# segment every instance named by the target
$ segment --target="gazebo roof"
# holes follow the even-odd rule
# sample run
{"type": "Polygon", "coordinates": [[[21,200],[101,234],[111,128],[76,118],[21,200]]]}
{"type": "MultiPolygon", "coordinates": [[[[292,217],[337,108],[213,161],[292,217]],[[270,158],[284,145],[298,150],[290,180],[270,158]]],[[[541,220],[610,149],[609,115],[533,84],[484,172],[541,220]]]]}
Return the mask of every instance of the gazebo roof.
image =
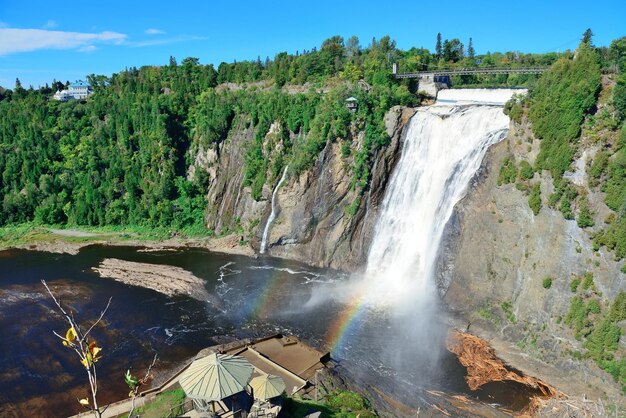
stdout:
{"type": "Polygon", "coordinates": [[[359,100],[354,97],[351,97],[345,100],[348,102],[355,102],[359,100]]]}

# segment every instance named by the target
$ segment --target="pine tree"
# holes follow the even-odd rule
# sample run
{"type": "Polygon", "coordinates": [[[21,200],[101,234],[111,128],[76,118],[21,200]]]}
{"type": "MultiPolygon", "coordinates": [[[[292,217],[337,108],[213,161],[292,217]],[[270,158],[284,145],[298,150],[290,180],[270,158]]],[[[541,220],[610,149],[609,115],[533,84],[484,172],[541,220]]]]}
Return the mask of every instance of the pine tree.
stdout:
{"type": "Polygon", "coordinates": [[[588,45],[593,47],[592,40],[593,35],[594,35],[591,29],[589,28],[583,33],[582,42],[583,43],[588,44],[588,45]]]}
{"type": "Polygon", "coordinates": [[[475,56],[475,51],[473,45],[473,41],[471,37],[470,36],[469,40],[467,52],[468,57],[473,60],[475,56]]]}
{"type": "Polygon", "coordinates": [[[437,59],[441,59],[442,55],[442,48],[441,33],[438,33],[437,35],[435,51],[436,51],[436,55],[437,59]]]}
{"type": "Polygon", "coordinates": [[[16,78],[15,83],[15,89],[21,89],[22,87],[21,80],[20,82],[19,78],[16,78]]]}
{"type": "Polygon", "coordinates": [[[170,56],[169,61],[169,66],[171,67],[175,67],[177,66],[177,62],[174,56],[170,56]]]}

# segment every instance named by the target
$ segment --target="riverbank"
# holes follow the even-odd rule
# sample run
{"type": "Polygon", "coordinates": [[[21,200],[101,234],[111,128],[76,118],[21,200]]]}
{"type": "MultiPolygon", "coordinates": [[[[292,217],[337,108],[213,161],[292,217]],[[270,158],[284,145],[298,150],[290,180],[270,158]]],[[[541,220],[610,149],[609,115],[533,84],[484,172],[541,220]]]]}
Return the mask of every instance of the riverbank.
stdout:
{"type": "Polygon", "coordinates": [[[241,240],[240,236],[233,234],[221,236],[214,236],[207,230],[205,235],[191,234],[163,229],[155,229],[135,227],[128,228],[110,227],[80,227],[76,226],[69,228],[54,226],[37,225],[29,223],[12,226],[7,226],[0,228],[0,251],[12,248],[34,250],[55,253],[77,254],[81,248],[91,245],[107,245],[143,247],[154,250],[177,249],[188,247],[203,248],[213,252],[249,256],[254,257],[256,253],[249,243],[241,240]]]}

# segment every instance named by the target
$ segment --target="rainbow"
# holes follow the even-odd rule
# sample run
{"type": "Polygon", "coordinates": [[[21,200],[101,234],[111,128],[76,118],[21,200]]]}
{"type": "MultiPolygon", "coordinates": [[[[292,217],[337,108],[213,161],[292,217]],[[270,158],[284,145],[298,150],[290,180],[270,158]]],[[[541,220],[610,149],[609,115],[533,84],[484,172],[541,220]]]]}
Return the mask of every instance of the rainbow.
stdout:
{"type": "Polygon", "coordinates": [[[278,271],[274,271],[263,287],[262,290],[251,305],[251,308],[248,314],[249,318],[265,319],[269,315],[273,305],[270,303],[270,297],[275,289],[279,288],[282,282],[281,278],[283,275],[278,273],[278,271]]]}
{"type": "Polygon", "coordinates": [[[331,353],[336,351],[342,347],[345,342],[346,338],[356,327],[358,323],[357,319],[361,317],[365,311],[365,300],[364,295],[356,295],[340,312],[335,321],[332,323],[327,332],[324,340],[326,345],[331,353]]]}
{"type": "MultiPolygon", "coordinates": [[[[331,352],[335,352],[343,346],[347,338],[356,328],[359,321],[357,319],[361,318],[366,310],[365,296],[364,292],[353,296],[351,300],[343,307],[335,319],[330,325],[324,338],[324,344],[331,352]]],[[[278,272],[280,271],[275,271],[263,286],[262,290],[249,306],[250,307],[246,315],[249,318],[265,319],[270,315],[273,305],[271,302],[271,295],[274,294],[276,289],[280,288],[287,276],[278,272]]],[[[266,269],[275,270],[271,266],[266,269]]]]}

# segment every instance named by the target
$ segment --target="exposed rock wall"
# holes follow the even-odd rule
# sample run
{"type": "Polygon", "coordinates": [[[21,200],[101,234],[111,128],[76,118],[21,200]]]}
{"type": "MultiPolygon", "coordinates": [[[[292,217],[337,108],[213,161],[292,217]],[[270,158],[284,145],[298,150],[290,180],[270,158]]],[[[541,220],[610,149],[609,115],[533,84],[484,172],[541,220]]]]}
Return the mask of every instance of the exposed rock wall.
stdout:
{"type": "MultiPolygon", "coordinates": [[[[392,142],[374,155],[370,186],[360,200],[360,204],[354,216],[348,215],[348,208],[359,197],[357,191],[351,189],[353,156],[346,157],[342,156],[340,141],[329,142],[319,155],[313,168],[296,177],[290,173],[277,194],[277,215],[269,230],[267,254],[301,261],[314,265],[352,271],[357,270],[365,261],[379,206],[383,198],[387,182],[400,154],[405,127],[416,110],[397,106],[391,109],[386,116],[385,125],[392,142]]],[[[239,231],[242,241],[258,251],[263,230],[271,211],[271,201],[274,184],[264,186],[261,201],[254,201],[249,187],[242,187],[244,171],[245,146],[254,139],[255,131],[241,117],[227,139],[214,148],[196,152],[194,170],[203,169],[209,173],[210,180],[208,194],[207,226],[218,234],[239,231]]],[[[351,135],[353,148],[358,149],[364,143],[364,132],[353,127],[351,135]]]]}
{"type": "MultiPolygon", "coordinates": [[[[377,216],[379,205],[382,201],[388,180],[400,154],[403,139],[404,127],[415,112],[411,109],[396,107],[388,113],[386,121],[387,131],[391,138],[391,144],[375,155],[370,188],[365,192],[355,216],[348,216],[347,209],[358,196],[356,191],[350,189],[352,174],[349,162],[342,158],[340,146],[337,142],[327,144],[313,169],[296,178],[290,178],[277,194],[277,206],[281,209],[270,231],[268,242],[270,255],[300,260],[311,264],[353,271],[364,265],[377,216]]],[[[355,139],[359,142],[363,142],[363,132],[359,132],[355,139]]]]}
{"type": "MultiPolygon", "coordinates": [[[[564,323],[573,295],[570,286],[571,278],[592,272],[596,289],[605,299],[612,300],[626,285],[618,263],[607,252],[593,253],[589,231],[581,230],[573,220],[565,220],[561,213],[548,207],[547,199],[553,188],[549,173],[535,174],[534,181],[541,181],[542,208],[535,217],[528,204],[528,196],[513,184],[497,186],[499,170],[505,158],[534,161],[540,142],[533,138],[527,125],[512,124],[508,138],[490,149],[465,198],[458,204],[447,228],[440,260],[439,287],[449,308],[456,314],[460,325],[469,327],[471,331],[490,340],[503,359],[523,371],[542,378],[570,395],[607,396],[613,400],[621,398],[618,385],[608,373],[602,371],[590,360],[575,360],[571,352],[583,351],[582,343],[574,338],[572,330],[564,323]],[[552,276],[552,286],[544,288],[543,279],[552,276]]],[[[603,213],[601,196],[589,196],[597,214],[603,213]]]]}

